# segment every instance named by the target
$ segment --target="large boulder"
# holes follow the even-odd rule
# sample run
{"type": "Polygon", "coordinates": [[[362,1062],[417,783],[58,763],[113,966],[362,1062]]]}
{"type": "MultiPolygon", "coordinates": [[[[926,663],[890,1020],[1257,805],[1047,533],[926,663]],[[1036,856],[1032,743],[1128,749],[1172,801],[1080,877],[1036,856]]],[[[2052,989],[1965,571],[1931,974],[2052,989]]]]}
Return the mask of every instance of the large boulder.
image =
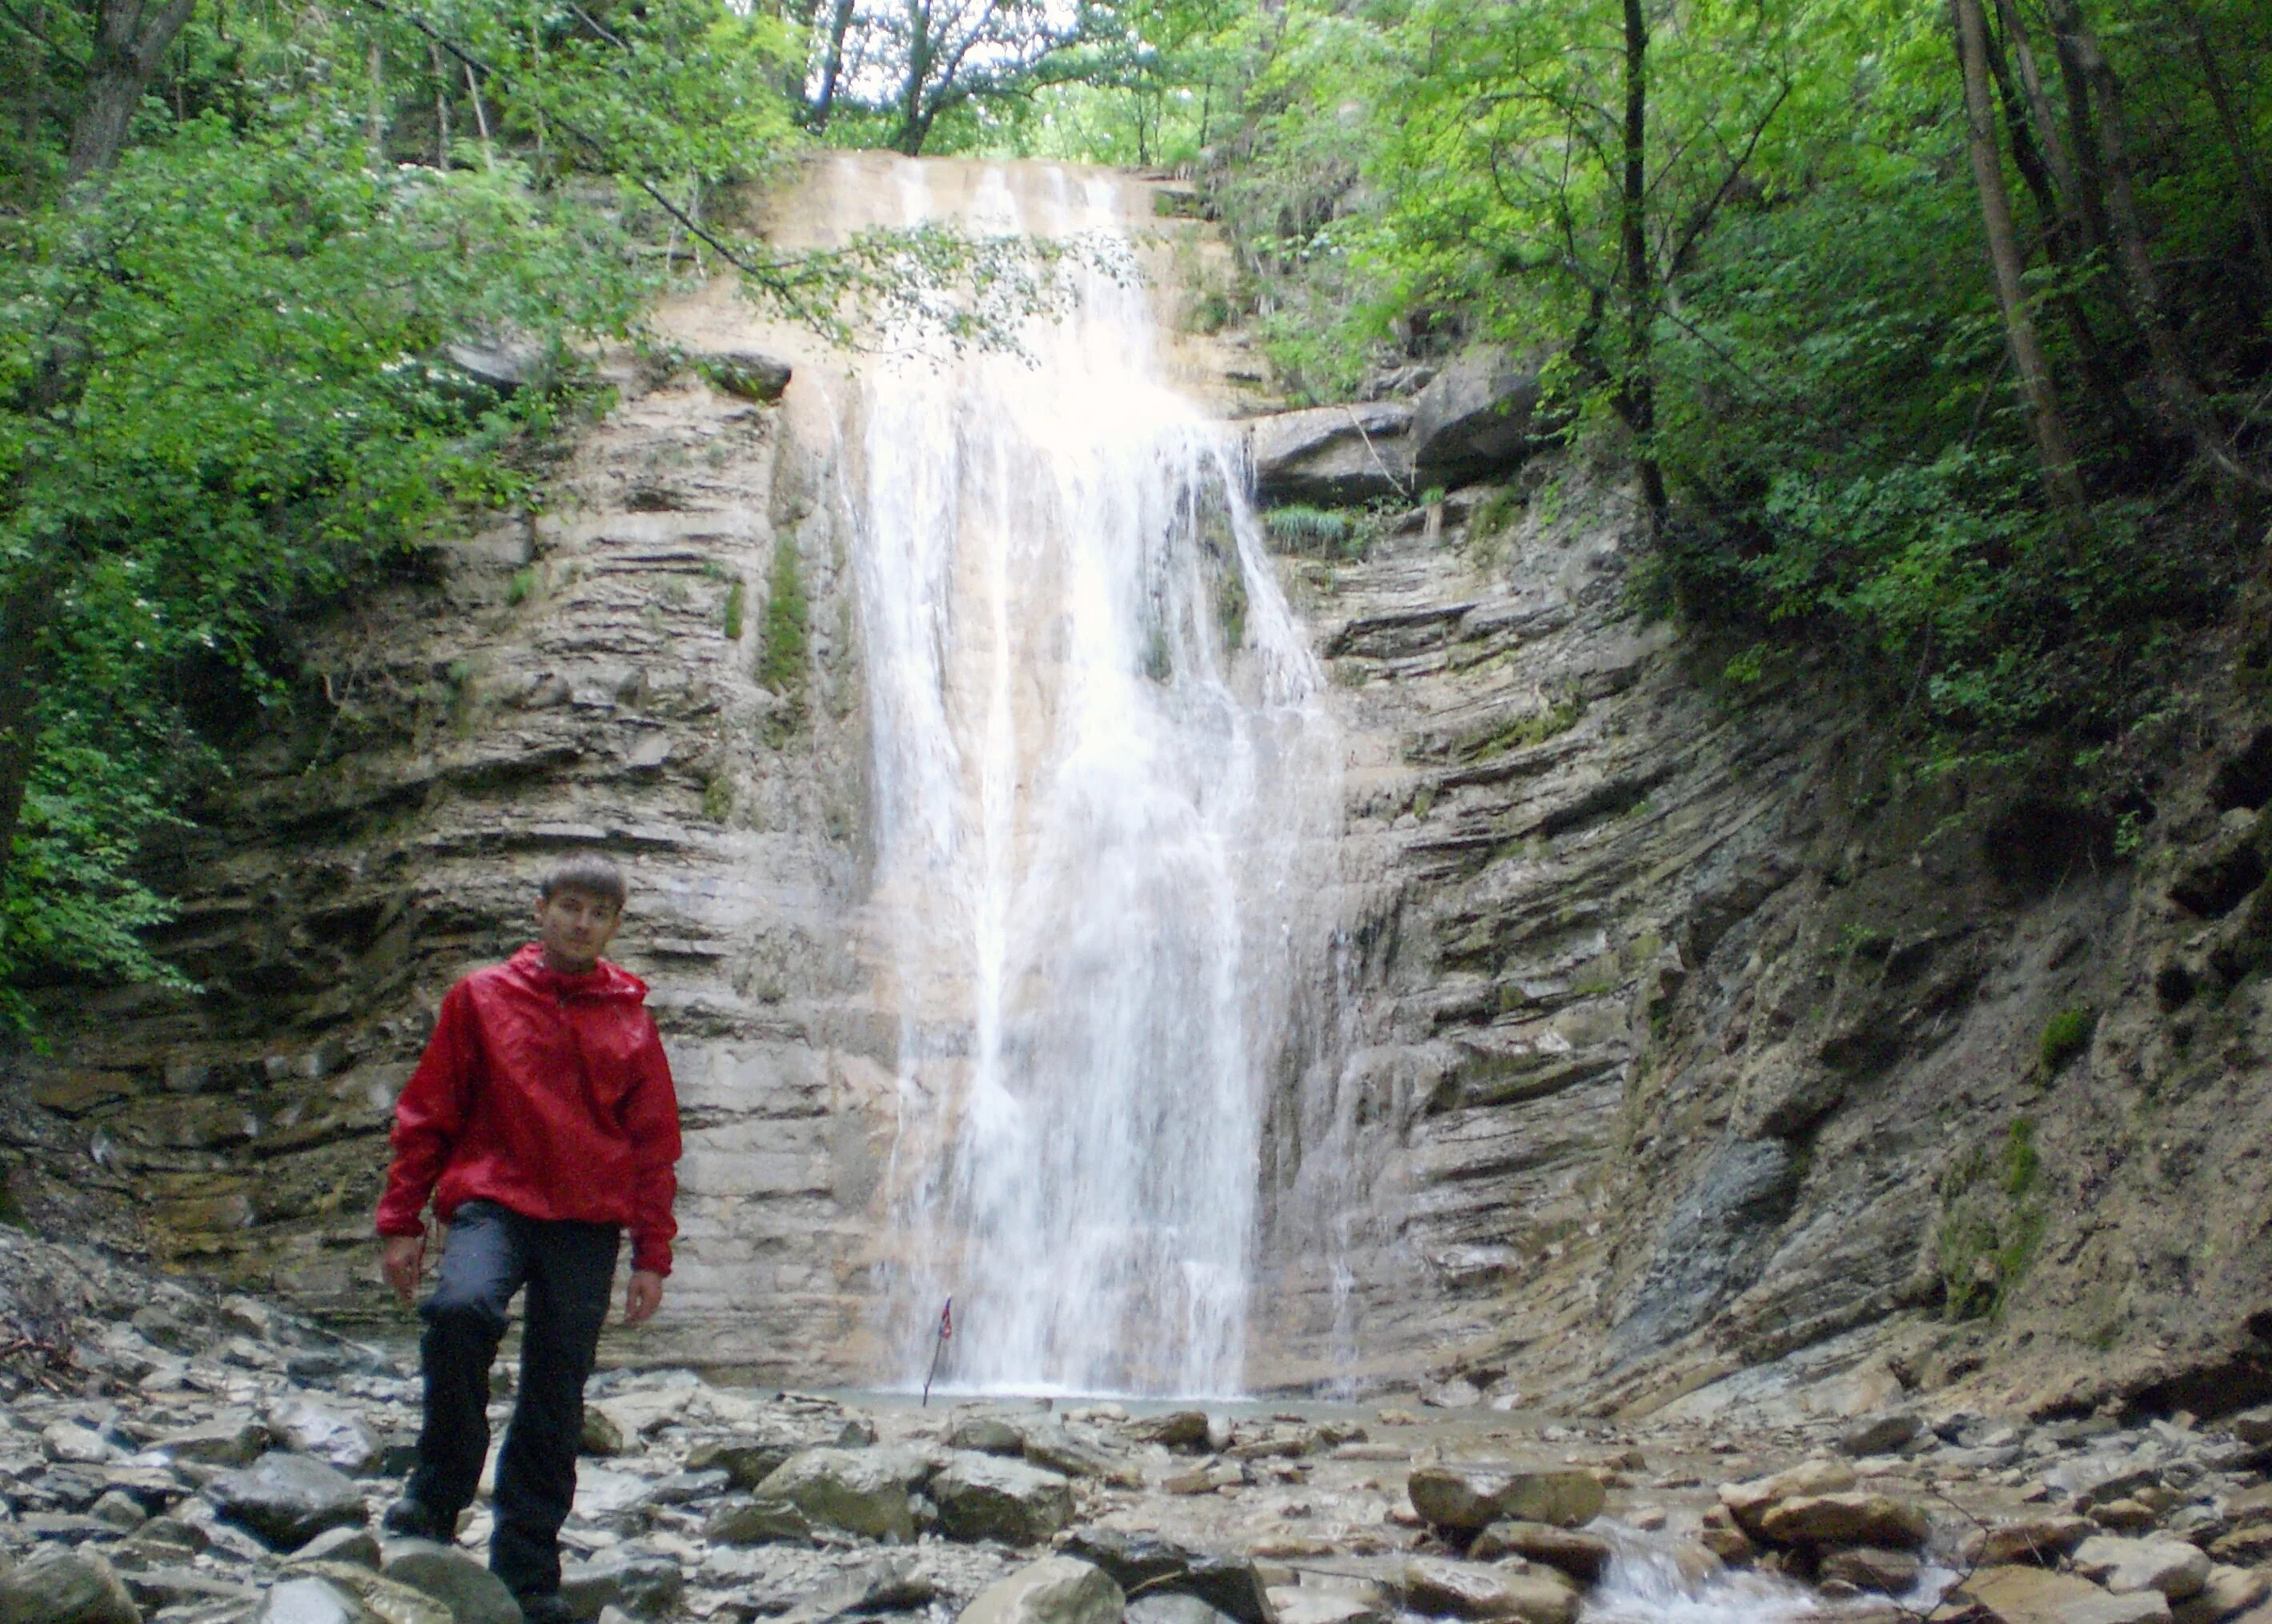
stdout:
{"type": "Polygon", "coordinates": [[[1259,498],[1267,503],[1351,505],[1384,496],[1407,496],[1413,490],[1412,407],[1400,401],[1379,401],[1318,407],[1256,418],[1248,422],[1248,441],[1259,498]]]}
{"type": "Polygon", "coordinates": [[[1540,444],[1541,377],[1536,361],[1519,359],[1502,346],[1484,345],[1469,348],[1444,365],[1415,399],[1411,430],[1417,482],[1448,488],[1506,473],[1520,466],[1540,444]]]}
{"type": "Polygon", "coordinates": [[[1069,1481],[1059,1474],[1024,1462],[966,1450],[930,1479],[927,1491],[937,1509],[941,1530],[951,1538],[969,1542],[991,1539],[1017,1546],[1041,1544],[1071,1523],[1074,1504],[1069,1481]]]}
{"type": "Polygon", "coordinates": [[[327,1464],[301,1454],[272,1450],[247,1469],[219,1474],[204,1491],[223,1518],[244,1527],[275,1551],[292,1551],[328,1528],[362,1524],[368,1515],[362,1492],[355,1483],[327,1464]]]}
{"type": "Polygon", "coordinates": [[[790,1457],[757,1486],[757,1501],[792,1506],[814,1523],[875,1539],[908,1543],[914,1538],[915,1525],[908,1496],[930,1474],[929,1462],[914,1451],[897,1449],[845,1449],[825,1448],[806,1449],[790,1457]]]}
{"type": "Polygon", "coordinates": [[[1250,1557],[1204,1552],[1153,1534],[1101,1527],[1086,1527],[1075,1531],[1062,1543],[1062,1553],[1101,1567],[1125,1591],[1193,1595],[1241,1624],[1274,1624],[1269,1601],[1260,1576],[1250,1557]]]}
{"type": "Polygon", "coordinates": [[[0,1624],[141,1624],[140,1612],[118,1574],[100,1553],[84,1549],[44,1549],[0,1576],[0,1624]]]}
{"type": "Polygon", "coordinates": [[[446,1606],[456,1624],[520,1624],[520,1608],[505,1584],[480,1561],[454,1548],[424,1539],[390,1540],[384,1548],[381,1570],[387,1578],[417,1590],[446,1606]]]}
{"type": "Polygon", "coordinates": [[[960,1615],[959,1624],[1121,1624],[1126,1605],[1123,1590],[1102,1569],[1077,1559],[1061,1555],[1046,1558],[1003,1578],[980,1592],[960,1615]]]}
{"type": "Polygon", "coordinates": [[[2168,1600],[2158,1592],[2148,1590],[2118,1597],[2080,1577],[2029,1566],[2003,1566],[1975,1571],[1947,1600],[1956,1606],[1971,1604],[1990,1624],[2163,1624],[2171,1618],[2168,1600]]]}
{"type": "Polygon", "coordinates": [[[1600,1513],[1606,1501],[1606,1488],[1590,1473],[1581,1470],[1458,1464],[1423,1466],[1411,1472],[1407,1487],[1413,1507],[1431,1525],[1457,1532],[1478,1533],[1493,1523],[1510,1520],[1540,1523],[1569,1529],[1584,1524],[1600,1513]]]}
{"type": "Polygon", "coordinates": [[[1430,1557],[1414,1557],[1406,1563],[1402,1575],[1407,1608],[1414,1612],[1476,1620],[1513,1620],[1524,1624],[1574,1624],[1580,1605],[1577,1588],[1564,1576],[1523,1565],[1505,1567],[1430,1557]]]}

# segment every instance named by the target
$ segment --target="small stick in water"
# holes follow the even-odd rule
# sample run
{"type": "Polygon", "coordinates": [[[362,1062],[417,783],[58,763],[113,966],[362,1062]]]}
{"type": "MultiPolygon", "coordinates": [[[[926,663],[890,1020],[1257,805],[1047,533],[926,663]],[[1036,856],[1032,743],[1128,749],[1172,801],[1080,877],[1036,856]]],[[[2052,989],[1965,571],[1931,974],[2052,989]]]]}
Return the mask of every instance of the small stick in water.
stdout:
{"type": "Polygon", "coordinates": [[[945,1303],[936,1335],[933,1355],[923,1389],[922,1406],[927,1408],[930,1390],[938,1373],[938,1367],[945,1345],[953,1337],[952,1300],[951,1295],[945,1303]]]}

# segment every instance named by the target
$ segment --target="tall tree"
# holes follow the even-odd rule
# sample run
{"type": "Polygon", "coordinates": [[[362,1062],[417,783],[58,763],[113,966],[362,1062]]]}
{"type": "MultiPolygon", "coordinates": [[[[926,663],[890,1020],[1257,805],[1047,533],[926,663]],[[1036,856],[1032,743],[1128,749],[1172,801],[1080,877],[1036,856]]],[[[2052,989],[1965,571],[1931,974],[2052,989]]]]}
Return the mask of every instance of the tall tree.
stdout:
{"type": "Polygon", "coordinates": [[[2056,506],[2079,512],[2088,502],[2023,281],[2024,264],[2006,185],[1992,90],[1986,24],[1978,0],[1951,0],[1963,87],[1969,147],[1981,206],[1991,269],[2014,369],[2027,403],[2045,486],[2056,506]]]}

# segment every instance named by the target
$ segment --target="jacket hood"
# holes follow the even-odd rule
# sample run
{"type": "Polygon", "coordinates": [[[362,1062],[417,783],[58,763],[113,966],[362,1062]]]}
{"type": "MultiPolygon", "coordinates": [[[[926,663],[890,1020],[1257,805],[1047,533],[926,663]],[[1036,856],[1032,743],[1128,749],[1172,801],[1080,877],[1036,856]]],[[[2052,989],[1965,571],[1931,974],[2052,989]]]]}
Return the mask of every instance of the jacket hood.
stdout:
{"type": "Polygon", "coordinates": [[[602,958],[592,972],[582,975],[566,975],[548,966],[541,942],[528,942],[519,949],[503,968],[517,981],[546,995],[622,1000],[642,1004],[649,990],[642,979],[602,958]]]}

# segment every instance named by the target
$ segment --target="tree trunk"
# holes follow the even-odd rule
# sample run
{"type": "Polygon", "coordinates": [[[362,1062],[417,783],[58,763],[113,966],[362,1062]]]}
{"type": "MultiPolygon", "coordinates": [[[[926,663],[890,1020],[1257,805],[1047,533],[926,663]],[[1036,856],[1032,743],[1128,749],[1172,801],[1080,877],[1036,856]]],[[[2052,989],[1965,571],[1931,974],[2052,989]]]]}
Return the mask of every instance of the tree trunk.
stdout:
{"type": "MultiPolygon", "coordinates": [[[[2009,50],[1988,30],[1989,64],[2003,111],[2015,164],[2034,200],[2042,222],[2042,240],[2046,259],[2063,272],[2073,272],[2083,250],[2083,227],[2076,205],[2077,179],[2042,87],[2014,0],[1996,0],[2009,40],[2009,50]],[[2012,60],[2016,61],[2026,96],[2014,82],[2012,60]]],[[[2100,416],[2125,444],[2143,445],[2150,438],[2075,290],[2075,276],[2060,274],[2049,297],[2075,346],[2089,394],[2100,416]]]]}
{"type": "Polygon", "coordinates": [[[1620,249],[1626,296],[1626,354],[1619,388],[1620,414],[1633,436],[1637,473],[1644,502],[1646,524],[1652,539],[1662,532],[1669,503],[1655,441],[1653,339],[1657,294],[1647,237],[1648,50],[1651,35],[1641,0],[1624,0],[1624,67],[1625,85],[1620,223],[1620,249]]]}
{"type": "Polygon", "coordinates": [[[2187,364],[2169,316],[2135,193],[2119,85],[2074,0],[2051,0],[2050,12],[2065,49],[2070,50],[2094,101],[2107,210],[2132,302],[2147,341],[2159,390],[2174,427],[2193,443],[2196,451],[2227,477],[2265,489],[2265,481],[2243,465],[2187,364]]]}
{"type": "Polygon", "coordinates": [[[2076,199],[2085,227],[2087,244],[2094,251],[2111,250],[2112,236],[2105,209],[2104,180],[2098,160],[2098,142],[2085,72],[2073,54],[2067,36],[2053,26],[2053,39],[2068,111],[2069,151],[2077,173],[2076,199]]]}
{"type": "Polygon", "coordinates": [[[2047,365],[2027,302],[2021,257],[1995,132],[1996,121],[1990,81],[1985,25],[1979,0],[1952,0],[1965,97],[1969,151],[1980,196],[1992,270],[2014,366],[2028,405],[2047,491],[2056,508],[2078,512],[2088,504],[2047,365]]]}
{"type": "Polygon", "coordinates": [[[140,0],[103,0],[87,67],[84,101],[74,121],[66,172],[68,184],[108,171],[123,150],[133,115],[163,56],[193,11],[195,0],[172,0],[153,11],[140,0]]]}
{"type": "Polygon", "coordinates": [[[808,112],[807,126],[816,135],[825,130],[829,120],[843,71],[845,43],[853,19],[856,0],[835,0],[831,16],[823,59],[820,86],[808,112]]]}

